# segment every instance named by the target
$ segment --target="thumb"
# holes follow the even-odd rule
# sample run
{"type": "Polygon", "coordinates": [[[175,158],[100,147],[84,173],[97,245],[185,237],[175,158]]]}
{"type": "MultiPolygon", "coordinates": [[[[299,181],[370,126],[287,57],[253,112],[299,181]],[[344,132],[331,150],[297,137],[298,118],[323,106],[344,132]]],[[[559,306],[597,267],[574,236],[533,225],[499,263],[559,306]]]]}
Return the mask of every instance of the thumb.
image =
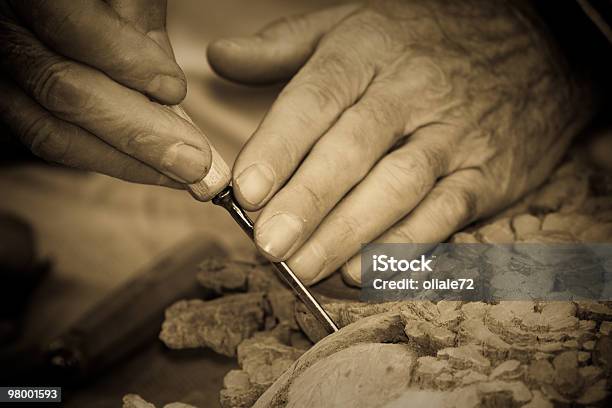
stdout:
{"type": "Polygon", "coordinates": [[[294,75],[313,53],[321,37],[329,31],[343,19],[358,8],[359,4],[347,4],[303,15],[280,19],[268,25],[256,34],[251,36],[219,39],[209,44],[207,52],[209,62],[214,71],[221,76],[233,81],[256,84],[276,82],[287,79],[294,75]]]}

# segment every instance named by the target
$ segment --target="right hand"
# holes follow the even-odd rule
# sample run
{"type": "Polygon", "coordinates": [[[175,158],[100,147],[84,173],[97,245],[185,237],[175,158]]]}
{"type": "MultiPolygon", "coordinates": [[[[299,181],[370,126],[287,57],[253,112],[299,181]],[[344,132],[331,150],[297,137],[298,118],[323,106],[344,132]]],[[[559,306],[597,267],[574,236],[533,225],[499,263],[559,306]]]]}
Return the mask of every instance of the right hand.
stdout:
{"type": "Polygon", "coordinates": [[[135,0],[123,1],[118,11],[139,15],[138,26],[127,21],[104,0],[66,1],[25,0],[19,1],[0,0],[0,119],[37,155],[46,160],[82,169],[95,171],[130,181],[176,187],[201,180],[210,168],[211,154],[207,141],[198,129],[161,104],[174,105],[182,101],[186,93],[186,81],[183,73],[174,60],[165,31],[165,0],[146,2],[135,0]]]}

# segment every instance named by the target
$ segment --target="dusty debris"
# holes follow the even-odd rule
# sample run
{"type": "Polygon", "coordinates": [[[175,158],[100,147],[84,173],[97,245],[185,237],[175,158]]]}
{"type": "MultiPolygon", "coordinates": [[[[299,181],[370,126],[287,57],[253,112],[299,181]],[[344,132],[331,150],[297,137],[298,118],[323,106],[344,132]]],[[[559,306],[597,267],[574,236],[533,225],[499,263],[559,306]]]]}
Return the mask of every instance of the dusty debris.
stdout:
{"type": "Polygon", "coordinates": [[[492,223],[484,225],[484,226],[477,230],[477,235],[482,243],[497,243],[501,244],[508,243],[513,243],[515,240],[515,236],[510,224],[510,218],[503,218],[492,223]]]}
{"type": "Polygon", "coordinates": [[[134,394],[128,394],[123,397],[123,408],[155,408],[155,405],[148,402],[138,395],[134,394]]]}
{"type": "Polygon", "coordinates": [[[512,228],[517,238],[520,239],[530,234],[536,233],[540,230],[541,226],[541,222],[539,218],[533,215],[529,214],[521,214],[516,216],[512,220],[512,228]]]}
{"type": "MultiPolygon", "coordinates": [[[[603,406],[609,395],[612,361],[612,304],[593,301],[502,301],[492,305],[484,302],[429,301],[370,303],[320,297],[322,304],[342,329],[329,337],[267,265],[212,259],[202,264],[199,282],[216,299],[179,302],[169,308],[160,337],[171,347],[208,347],[227,355],[237,355],[240,369],[227,372],[220,398],[223,407],[278,407],[342,405],[368,407],[372,397],[380,405],[384,402],[392,406],[505,406],[534,408],[558,406],[603,406]]],[[[543,243],[612,242],[612,189],[601,185],[607,177],[594,177],[592,170],[574,157],[561,166],[546,184],[494,219],[482,222],[452,236],[450,243],[543,243]]],[[[130,408],[152,408],[151,404],[134,396],[126,396],[130,408]]],[[[541,273],[558,273],[563,264],[553,257],[551,264],[542,266],[541,273]]],[[[516,274],[501,278],[526,286],[539,284],[516,274]]],[[[578,284],[588,276],[582,271],[574,280],[557,279],[558,284],[578,284]]],[[[508,287],[507,282],[492,282],[492,289],[508,287]]]]}
{"type": "MultiPolygon", "coordinates": [[[[607,395],[599,382],[604,369],[579,358],[583,344],[596,337],[596,326],[593,321],[577,318],[579,307],[569,302],[548,303],[539,305],[534,302],[509,302],[497,305],[478,303],[466,303],[459,309],[458,324],[447,326],[440,324],[441,311],[455,310],[443,304],[441,308],[428,302],[407,302],[402,305],[393,305],[400,310],[374,315],[358,320],[337,333],[321,340],[300,358],[264,393],[255,406],[280,406],[275,401],[289,401],[288,406],[296,404],[292,397],[304,392],[303,384],[308,384],[308,389],[340,389],[354,385],[343,376],[326,375],[326,384],[305,373],[306,367],[326,367],[331,361],[362,358],[354,347],[363,343],[363,331],[379,329],[376,344],[367,346],[372,349],[383,347],[385,342],[403,343],[415,354],[414,367],[409,383],[398,387],[404,391],[389,400],[398,403],[404,398],[426,397],[426,402],[441,398],[441,406],[454,406],[452,402],[457,398],[472,402],[468,406],[488,405],[495,400],[494,406],[512,406],[530,403],[534,406],[549,406],[554,402],[578,403],[599,401],[607,395]],[[442,348],[435,336],[427,335],[436,328],[443,328],[455,334],[460,345],[442,348]],[[361,340],[354,333],[359,331],[361,340]]],[[[352,395],[358,402],[362,397],[354,387],[352,395]]],[[[384,387],[385,380],[376,381],[371,377],[380,387],[384,387]]],[[[378,362],[370,362],[372,369],[377,370],[378,362]]]]}
{"type": "Polygon", "coordinates": [[[176,349],[200,347],[209,347],[219,353],[230,356],[235,355],[236,349],[242,340],[248,338],[263,326],[264,320],[264,314],[263,293],[248,293],[228,296],[209,301],[195,300],[177,302],[166,311],[166,317],[159,337],[168,347],[176,349]]]}

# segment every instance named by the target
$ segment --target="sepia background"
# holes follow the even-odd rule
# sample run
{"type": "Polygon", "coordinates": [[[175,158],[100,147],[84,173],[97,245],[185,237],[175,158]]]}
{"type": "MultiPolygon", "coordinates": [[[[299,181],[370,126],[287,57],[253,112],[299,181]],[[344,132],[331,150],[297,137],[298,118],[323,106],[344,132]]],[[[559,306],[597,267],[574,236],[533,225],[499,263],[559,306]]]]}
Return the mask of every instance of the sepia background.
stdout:
{"type": "MultiPolygon", "coordinates": [[[[40,282],[28,300],[20,329],[20,342],[24,344],[44,344],[62,333],[113,290],[142,273],[146,273],[161,259],[186,251],[202,251],[211,256],[222,255],[233,259],[258,260],[253,245],[220,207],[195,201],[187,192],[129,183],[101,175],[82,172],[48,164],[25,155],[25,160],[8,160],[0,168],[0,210],[20,217],[33,228],[38,259],[43,265],[48,261],[49,273],[40,282]]],[[[182,0],[169,2],[168,29],[177,60],[188,78],[188,94],[183,106],[228,163],[232,163],[242,145],[253,132],[282,86],[246,87],[233,84],[216,76],[206,62],[206,45],[211,39],[252,33],[276,18],[321,8],[339,2],[319,0],[261,0],[256,2],[240,1],[182,0]]],[[[229,370],[239,368],[236,359],[205,350],[170,353],[153,337],[146,347],[76,391],[71,391],[66,407],[95,407],[118,406],[125,393],[137,393],[157,405],[179,400],[209,407],[217,406],[223,378],[229,370]]],[[[534,195],[489,223],[455,236],[457,241],[475,239],[484,242],[521,238],[513,221],[519,218],[525,228],[532,228],[533,217],[526,209],[535,202],[550,199],[544,187],[541,195],[534,195]]],[[[581,160],[610,166],[596,178],[608,195],[601,194],[609,205],[612,192],[612,133],[608,124],[602,129],[589,131],[578,155],[581,160]]],[[[553,175],[553,184],[560,179],[579,186],[581,166],[571,164],[553,175]]],[[[583,318],[597,315],[600,320],[611,320],[612,314],[581,308],[583,318]]],[[[568,206],[583,192],[578,188],[564,192],[568,206]]],[[[348,310],[346,325],[353,317],[381,312],[348,310]]],[[[576,225],[576,219],[564,220],[561,214],[556,221],[569,229],[576,225]]],[[[595,218],[600,209],[594,207],[589,210],[595,218]]],[[[611,219],[605,225],[609,234],[611,219]]],[[[342,307],[330,306],[336,313],[342,307]]]]}

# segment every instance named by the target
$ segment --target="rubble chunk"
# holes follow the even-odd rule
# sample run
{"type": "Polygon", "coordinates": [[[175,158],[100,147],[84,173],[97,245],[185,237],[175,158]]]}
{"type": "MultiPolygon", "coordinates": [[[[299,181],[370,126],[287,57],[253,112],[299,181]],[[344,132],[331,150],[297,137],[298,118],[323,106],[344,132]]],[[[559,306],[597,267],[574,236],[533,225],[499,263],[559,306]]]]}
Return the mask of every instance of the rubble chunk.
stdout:
{"type": "Polygon", "coordinates": [[[488,377],[484,374],[475,371],[469,370],[469,372],[461,378],[461,381],[462,385],[468,385],[480,382],[488,381],[488,377]]]}
{"type": "Polygon", "coordinates": [[[421,387],[433,387],[436,378],[444,372],[451,370],[447,360],[441,360],[431,356],[425,356],[418,358],[413,380],[417,384],[421,387]]]}
{"type": "Polygon", "coordinates": [[[549,361],[545,359],[540,359],[542,360],[537,360],[532,363],[531,364],[528,369],[528,376],[533,382],[551,384],[555,379],[555,370],[552,365],[549,361]]]}
{"type": "Polygon", "coordinates": [[[247,408],[252,406],[263,391],[251,385],[247,373],[242,370],[230,370],[224,378],[223,387],[220,393],[220,403],[223,408],[247,408]]]}
{"type": "Polygon", "coordinates": [[[587,388],[577,401],[579,403],[585,405],[589,405],[597,403],[605,399],[607,395],[606,382],[604,378],[593,385],[587,388]]]}
{"type": "Polygon", "coordinates": [[[459,232],[454,234],[451,238],[449,242],[455,244],[473,244],[480,243],[480,242],[477,237],[473,234],[468,233],[464,232],[459,232]]]}
{"type": "Polygon", "coordinates": [[[138,395],[136,394],[128,394],[123,397],[122,403],[123,401],[123,408],[155,408],[155,405],[148,402],[138,395]]]}
{"type": "Polygon", "coordinates": [[[266,388],[274,382],[304,351],[282,344],[272,336],[256,336],[252,338],[244,340],[238,347],[238,361],[243,370],[247,373],[251,384],[261,385],[266,388]]]}
{"type": "Polygon", "coordinates": [[[544,396],[541,392],[537,390],[532,391],[533,396],[531,400],[527,404],[522,406],[521,408],[554,408],[553,404],[547,399],[544,396]]]}
{"type": "Polygon", "coordinates": [[[455,334],[446,328],[437,326],[429,322],[425,321],[420,322],[412,321],[407,323],[404,330],[409,339],[413,341],[428,354],[433,354],[441,348],[453,346],[455,342],[455,334]]]}
{"type": "Polygon", "coordinates": [[[238,291],[243,292],[247,290],[247,279],[249,272],[254,266],[248,263],[231,261],[222,259],[210,258],[200,264],[200,271],[196,277],[201,286],[214,292],[219,295],[227,292],[238,291]]]}
{"type": "Polygon", "coordinates": [[[238,344],[255,333],[263,324],[264,319],[263,304],[263,295],[259,293],[248,293],[227,296],[209,301],[196,300],[184,301],[179,301],[166,310],[166,315],[159,338],[169,347],[175,349],[201,347],[208,347],[221,354],[231,356],[235,355],[238,344]]]}
{"type": "Polygon", "coordinates": [[[587,215],[574,213],[569,214],[565,213],[552,213],[547,215],[542,223],[542,230],[547,231],[563,231],[568,232],[575,236],[579,236],[584,231],[590,228],[595,221],[587,215]]]}
{"type": "Polygon", "coordinates": [[[500,398],[500,401],[505,401],[498,404],[493,405],[498,406],[510,405],[505,403],[508,394],[510,395],[512,406],[516,403],[525,403],[531,400],[532,396],[530,391],[523,382],[515,381],[501,381],[498,380],[494,381],[484,382],[477,384],[478,390],[481,395],[485,394],[484,398],[489,401],[491,397],[496,397],[500,398]]]}
{"type": "Polygon", "coordinates": [[[448,359],[449,363],[455,368],[460,369],[472,368],[481,372],[486,371],[490,368],[490,361],[481,354],[477,346],[473,345],[466,345],[454,348],[445,348],[437,352],[438,357],[444,358],[448,359]]]}
{"type": "Polygon", "coordinates": [[[486,225],[482,227],[478,230],[477,234],[482,242],[487,243],[498,243],[496,244],[512,243],[515,241],[515,237],[511,227],[509,218],[504,218],[491,223],[486,225]]]}
{"type": "Polygon", "coordinates": [[[541,223],[540,219],[530,214],[521,214],[513,217],[511,224],[517,238],[522,238],[530,234],[537,233],[541,227],[541,223]]]}
{"type": "Polygon", "coordinates": [[[595,301],[578,301],[576,303],[578,316],[582,319],[588,320],[603,321],[607,323],[612,322],[612,308],[611,308],[603,303],[595,301]]]}
{"type": "Polygon", "coordinates": [[[522,374],[521,367],[521,363],[517,360],[508,360],[495,367],[490,375],[490,379],[514,379],[522,374]]]}
{"type": "Polygon", "coordinates": [[[554,378],[554,382],[558,391],[569,397],[576,397],[582,388],[583,380],[578,371],[578,356],[576,351],[566,351],[556,356],[553,360],[553,364],[555,371],[554,378]]]}
{"type": "Polygon", "coordinates": [[[594,225],[580,233],[579,238],[581,241],[589,243],[607,243],[612,242],[612,223],[599,223],[594,225]]]}
{"type": "Polygon", "coordinates": [[[584,379],[584,383],[588,385],[593,384],[597,381],[603,377],[604,371],[599,367],[590,365],[588,366],[580,367],[579,372],[580,376],[584,379]]]}

